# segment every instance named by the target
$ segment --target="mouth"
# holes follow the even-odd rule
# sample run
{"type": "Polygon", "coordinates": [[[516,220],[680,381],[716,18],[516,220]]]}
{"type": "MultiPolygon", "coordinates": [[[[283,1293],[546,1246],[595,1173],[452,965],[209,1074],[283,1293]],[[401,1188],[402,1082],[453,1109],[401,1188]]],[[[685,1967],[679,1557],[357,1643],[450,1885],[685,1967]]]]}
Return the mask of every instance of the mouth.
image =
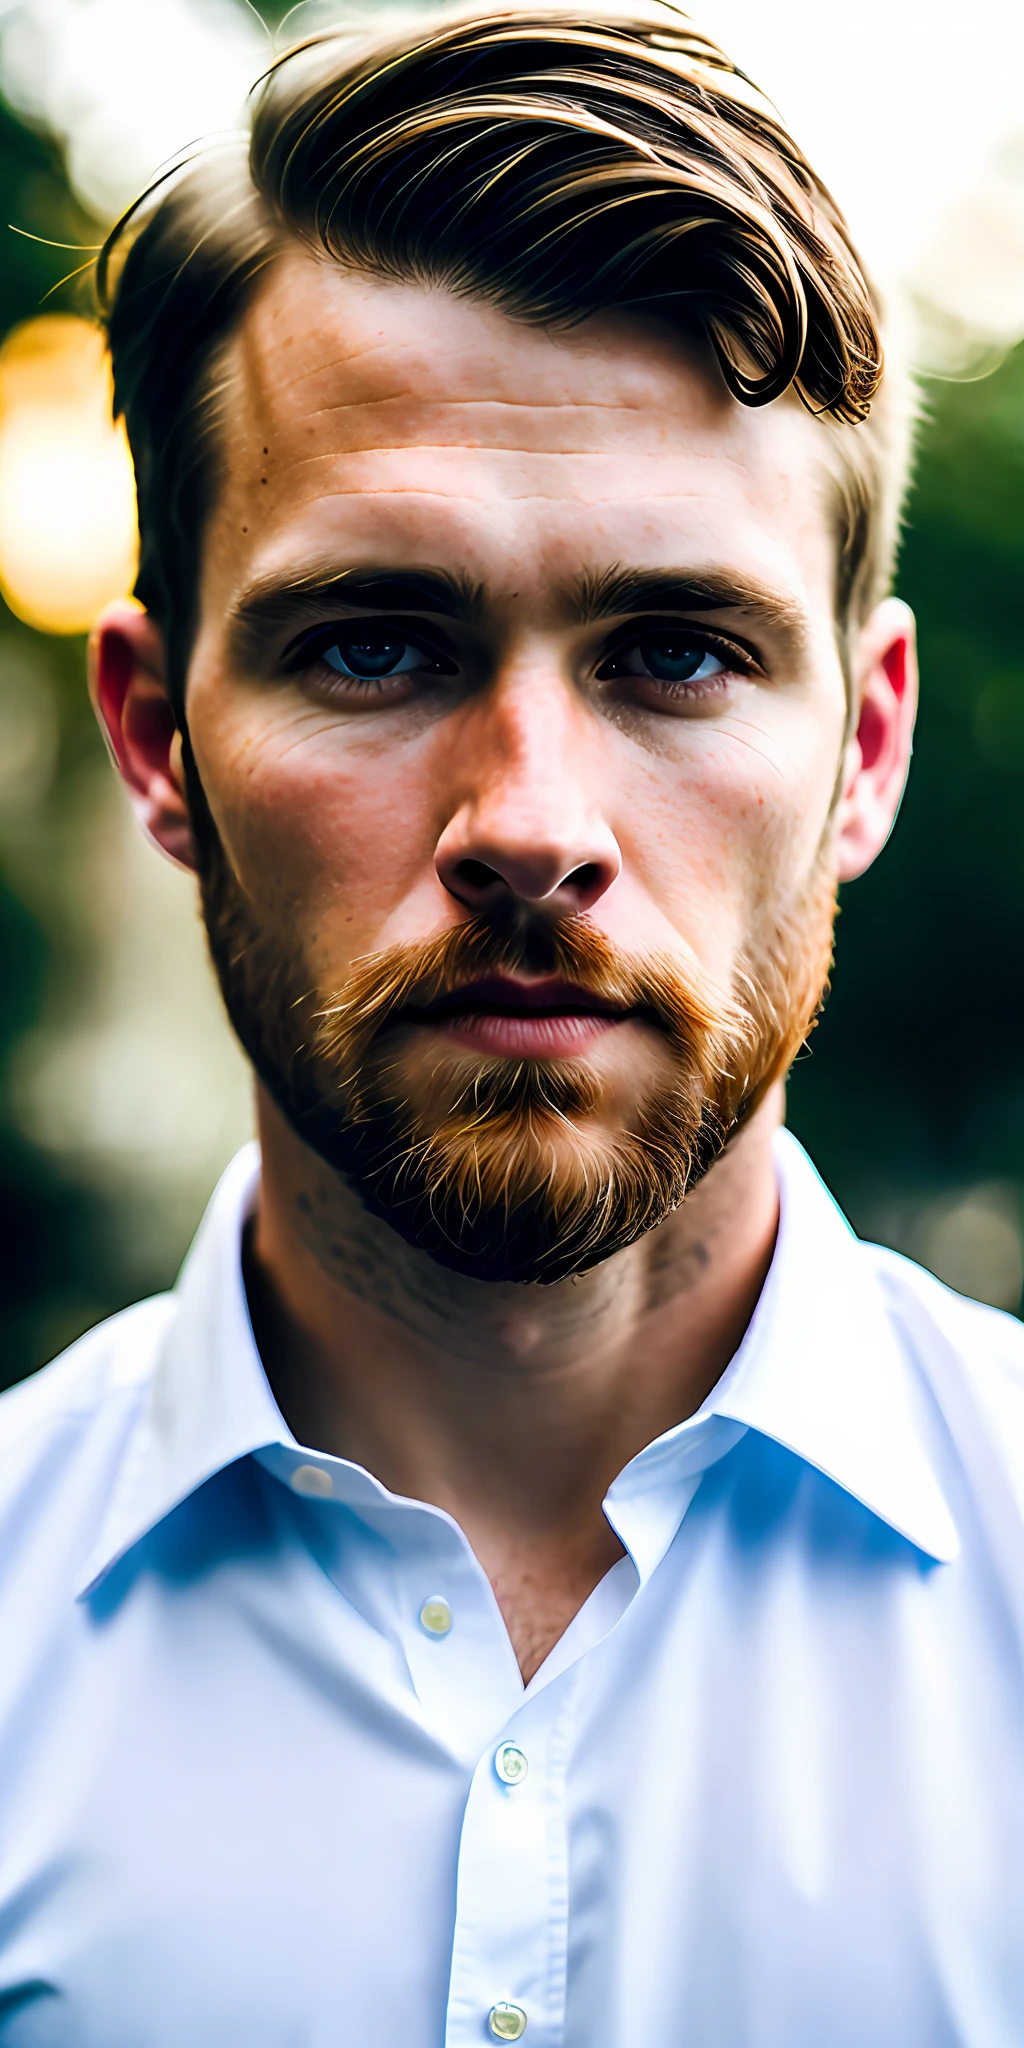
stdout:
{"type": "Polygon", "coordinates": [[[463,985],[420,1007],[408,1006],[402,1013],[402,1021],[441,1035],[450,1043],[493,1056],[520,1058],[553,1058],[578,1056],[591,1048],[602,1036],[638,1015],[634,1009],[621,1006],[575,984],[551,977],[527,981],[512,977],[490,977],[463,985]]]}

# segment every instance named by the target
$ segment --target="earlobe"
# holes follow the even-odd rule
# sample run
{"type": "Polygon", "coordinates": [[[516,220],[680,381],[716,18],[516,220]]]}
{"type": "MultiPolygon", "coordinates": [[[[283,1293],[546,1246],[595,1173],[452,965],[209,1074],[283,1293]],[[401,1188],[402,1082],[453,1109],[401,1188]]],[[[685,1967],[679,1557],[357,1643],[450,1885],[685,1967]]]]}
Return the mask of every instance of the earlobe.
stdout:
{"type": "Polygon", "coordinates": [[[159,849],[176,864],[194,871],[195,850],[185,795],[181,759],[181,738],[166,687],[162,636],[146,612],[125,599],[106,607],[90,634],[88,657],[90,695],[115,765],[143,830],[159,849]]]}
{"type": "Polygon", "coordinates": [[[896,819],[909,767],[917,702],[917,671],[915,621],[909,607],[897,599],[887,599],[875,610],[862,631],[856,653],[853,678],[857,708],[856,724],[845,755],[843,784],[836,815],[836,855],[839,880],[852,880],[865,871],[883,848],[896,819]]]}

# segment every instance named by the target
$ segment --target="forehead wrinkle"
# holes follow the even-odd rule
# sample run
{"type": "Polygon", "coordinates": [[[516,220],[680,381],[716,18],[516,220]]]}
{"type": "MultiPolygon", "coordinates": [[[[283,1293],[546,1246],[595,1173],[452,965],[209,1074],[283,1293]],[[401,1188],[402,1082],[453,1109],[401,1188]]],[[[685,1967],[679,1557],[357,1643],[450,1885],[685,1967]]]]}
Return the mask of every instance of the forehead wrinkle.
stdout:
{"type": "Polygon", "coordinates": [[[330,460],[358,454],[449,453],[519,456],[539,461],[567,457],[606,461],[615,451],[615,438],[603,431],[594,443],[566,443],[555,430],[560,422],[562,435],[573,425],[585,432],[590,419],[603,429],[618,422],[648,426],[636,451],[647,465],[684,461],[703,464],[715,461],[742,475],[749,467],[742,452],[726,445],[709,446],[703,438],[687,439],[687,423],[682,420],[669,422],[669,436],[676,428],[675,446],[666,433],[665,417],[654,408],[623,401],[466,398],[457,397],[427,398],[411,389],[400,396],[340,398],[296,414],[271,401],[258,412],[259,427],[249,419],[254,441],[260,433],[295,437],[335,421],[349,430],[334,445],[309,452],[274,449],[274,461],[294,468],[297,461],[330,460]],[[535,435],[512,439],[510,431],[531,416],[536,423],[535,435]],[[476,421],[476,439],[457,431],[461,422],[476,421]],[[451,426],[451,439],[436,432],[447,416],[451,426]]]}
{"type": "Polygon", "coordinates": [[[416,458],[433,453],[483,457],[512,456],[535,462],[557,462],[564,458],[604,462],[623,459],[622,445],[614,431],[579,443],[563,440],[554,429],[560,421],[562,436],[574,425],[585,433],[588,419],[598,424],[650,422],[640,441],[633,444],[634,456],[648,469],[662,468],[667,464],[707,470],[711,464],[744,487],[762,496],[766,481],[778,479],[778,465],[765,450],[753,464],[750,452],[718,439],[711,444],[700,432],[688,435],[686,421],[668,422],[653,409],[578,402],[544,404],[449,400],[434,405],[410,394],[406,418],[400,404],[354,401],[325,405],[299,417],[267,411],[261,431],[295,439],[295,449],[274,445],[275,464],[293,468],[298,464],[364,455],[416,458]],[[302,447],[301,436],[332,422],[345,429],[328,446],[302,447]],[[510,428],[532,414],[536,421],[536,434],[511,439],[510,428]],[[464,419],[478,422],[474,436],[459,430],[464,419]],[[439,432],[448,417],[449,433],[439,432]],[[488,418],[496,431],[486,433],[488,418]]]}
{"type": "MultiPolygon", "coordinates": [[[[363,483],[333,489],[318,501],[318,507],[337,499],[428,499],[444,505],[464,503],[476,507],[481,503],[491,504],[490,494],[484,493],[472,498],[463,488],[442,489],[415,482],[406,484],[390,481],[374,485],[363,483]]],[[[579,509],[625,505],[633,512],[664,503],[680,505],[692,495],[702,507],[708,500],[697,494],[647,491],[641,499],[623,500],[621,493],[610,490],[607,496],[593,494],[579,509]]],[[[538,489],[504,492],[504,500],[509,503],[565,503],[557,492],[538,489]]]]}
{"type": "Polygon", "coordinates": [[[504,411],[569,412],[656,413],[655,406],[645,407],[625,401],[582,399],[551,400],[532,398],[516,399],[487,396],[479,397],[432,396],[410,388],[400,394],[394,393],[327,403],[303,415],[309,421],[341,412],[367,410],[411,402],[425,409],[469,411],[483,409],[499,412],[504,411]]]}
{"type": "MultiPolygon", "coordinates": [[[[282,376],[284,350],[280,338],[260,334],[242,325],[228,354],[227,365],[241,380],[252,380],[265,389],[276,385],[294,391],[312,380],[353,377],[353,366],[368,365],[368,389],[355,403],[389,402],[407,396],[433,403],[456,403],[448,391],[433,382],[442,366],[448,363],[462,376],[469,372],[494,381],[495,389],[476,394],[476,402],[514,405],[534,403],[502,392],[510,374],[519,381],[526,375],[543,381],[545,372],[532,363],[526,371],[521,364],[502,365],[491,358],[485,367],[478,352],[471,351],[465,343],[424,354],[421,348],[394,337],[375,337],[372,343],[345,348],[340,341],[318,360],[301,362],[282,376]],[[395,388],[374,390],[388,373],[395,388]],[[431,379],[424,394],[423,378],[431,379]]],[[[546,374],[565,383],[567,360],[559,358],[550,363],[546,374]]],[[[586,351],[606,381],[610,359],[596,351],[586,351]]],[[[591,403],[630,406],[637,402],[625,398],[613,400],[593,399],[591,403]]],[[[577,402],[572,397],[558,402],[571,405],[577,402]]],[[[652,388],[649,403],[659,402],[652,388]]]]}
{"type": "MultiPolygon", "coordinates": [[[[519,419],[528,414],[547,422],[550,418],[647,421],[663,440],[666,421],[665,410],[653,401],[643,405],[631,399],[569,398],[550,398],[539,395],[517,398],[490,394],[458,395],[450,393],[427,393],[411,384],[395,392],[333,397],[299,413],[274,403],[281,395],[280,383],[276,392],[269,386],[262,387],[268,400],[263,413],[276,424],[292,429],[339,417],[414,413],[427,417],[449,413],[460,417],[473,416],[519,419]]],[[[672,415],[669,424],[685,435],[687,422],[672,415]]],[[[716,452],[729,459],[729,452],[720,439],[716,452]]],[[[734,452],[730,459],[737,461],[743,459],[734,452]]]]}
{"type": "MultiPolygon", "coordinates": [[[[710,504],[728,502],[732,518],[736,516],[733,485],[749,496],[754,483],[758,501],[763,495],[763,486],[735,461],[712,450],[675,451],[661,447],[643,451],[643,468],[649,477],[682,470],[701,472],[667,491],[645,480],[638,494],[626,495],[621,478],[621,451],[606,445],[535,446],[529,443],[435,440],[373,440],[344,442],[328,447],[298,447],[277,456],[276,470],[281,478],[318,466],[334,466],[341,476],[346,466],[367,459],[391,466],[406,459],[411,464],[433,456],[458,458],[458,475],[464,478],[467,466],[479,462],[485,475],[499,462],[528,464],[533,471],[548,469],[564,476],[564,463],[618,465],[611,499],[628,505],[673,498],[678,503],[710,504]],[[728,477],[729,489],[707,478],[710,464],[728,477]]],[[[409,487],[389,480],[385,485],[367,485],[367,489],[420,487],[415,479],[409,487]]],[[[750,516],[750,506],[739,508],[743,516],[750,516]]]]}
{"type": "MultiPolygon", "coordinates": [[[[516,464],[528,459],[534,468],[540,463],[553,466],[564,461],[579,463],[607,462],[607,451],[578,448],[538,450],[513,446],[482,447],[456,442],[417,443],[414,450],[406,444],[395,446],[373,443],[296,455],[280,465],[286,477],[323,465],[338,465],[371,457],[380,457],[387,461],[414,453],[422,456],[441,455],[484,459],[491,468],[500,457],[516,464]]],[[[693,501],[707,506],[712,494],[694,489],[655,490],[646,485],[638,496],[626,496],[619,487],[612,491],[609,501],[634,506],[648,501],[657,502],[669,497],[680,505],[693,501]]],[[[390,481],[366,485],[367,494],[390,490],[413,491],[423,487],[414,480],[405,485],[390,481]]],[[[458,486],[432,491],[434,495],[467,496],[464,477],[458,486]]],[[[338,495],[350,495],[340,483],[338,495]]],[[[539,491],[528,495],[546,495],[539,491]]]]}
{"type": "MultiPolygon", "coordinates": [[[[451,365],[462,378],[467,372],[486,381],[493,380],[494,388],[477,393],[473,402],[529,406],[550,401],[518,398],[504,390],[510,376],[518,382],[528,377],[541,383],[556,378],[564,387],[570,365],[579,376],[581,355],[550,357],[546,366],[501,363],[491,350],[486,361],[465,343],[424,353],[421,347],[394,337],[375,337],[372,343],[346,348],[340,344],[316,361],[302,363],[282,376],[282,342],[241,328],[227,362],[241,378],[250,377],[265,389],[277,382],[290,391],[316,379],[352,377],[354,365],[368,364],[368,392],[354,402],[388,402],[407,396],[437,404],[462,402],[435,381],[442,366],[451,365]],[[397,388],[373,391],[383,379],[379,358],[383,357],[397,388]]],[[[625,391],[613,399],[562,399],[550,402],[567,405],[588,404],[626,410],[650,410],[664,404],[666,386],[679,384],[662,366],[660,372],[647,368],[638,373],[645,389],[642,397],[629,397],[625,391]]],[[[579,352],[595,367],[603,384],[617,371],[635,391],[638,374],[636,363],[632,365],[596,348],[579,352]]]]}
{"type": "MultiPolygon", "coordinates": [[[[276,390],[298,392],[306,383],[325,378],[351,379],[358,364],[370,365],[370,384],[381,379],[381,356],[399,382],[392,390],[361,393],[352,400],[339,399],[337,408],[414,400],[417,404],[507,406],[511,409],[589,409],[618,412],[657,412],[665,408],[670,387],[679,393],[678,371],[683,371],[693,408],[692,366],[682,355],[641,367],[628,347],[575,346],[564,353],[554,351],[553,337],[502,317],[519,341],[524,335],[552,351],[546,362],[501,362],[500,347],[486,344],[486,369],[481,359],[483,351],[464,340],[426,352],[398,334],[377,334],[347,347],[341,334],[330,335],[331,350],[318,361],[288,368],[281,336],[274,332],[277,311],[264,305],[253,308],[240,326],[228,355],[228,365],[243,383],[252,383],[272,398],[276,390]],[[592,364],[604,384],[610,374],[622,378],[625,388],[613,398],[520,398],[502,389],[510,380],[557,378],[564,386],[570,374],[578,377],[584,364],[592,364]],[[452,364],[460,378],[485,374],[497,387],[464,400],[437,386],[437,376],[445,364],[452,364]]],[[[742,410],[722,393],[708,391],[705,373],[699,373],[702,388],[699,410],[707,416],[709,398],[719,432],[723,409],[734,414],[742,410]]],[[[326,341],[329,326],[342,323],[336,309],[330,308],[319,332],[326,341]]],[[[278,309],[285,319],[292,310],[287,303],[278,309]]]]}

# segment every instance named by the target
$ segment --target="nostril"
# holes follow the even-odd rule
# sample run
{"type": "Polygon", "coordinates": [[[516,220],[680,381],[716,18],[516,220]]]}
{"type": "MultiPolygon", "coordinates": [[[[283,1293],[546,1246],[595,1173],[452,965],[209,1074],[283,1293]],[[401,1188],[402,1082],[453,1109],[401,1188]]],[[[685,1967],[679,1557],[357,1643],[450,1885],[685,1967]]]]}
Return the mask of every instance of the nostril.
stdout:
{"type": "Polygon", "coordinates": [[[579,899],[590,898],[596,893],[600,893],[604,877],[599,863],[591,862],[582,865],[567,875],[561,887],[571,890],[579,899]]]}
{"type": "Polygon", "coordinates": [[[458,862],[455,869],[455,875],[458,880],[475,891],[489,890],[503,881],[500,875],[493,867],[475,859],[465,858],[458,862]]]}

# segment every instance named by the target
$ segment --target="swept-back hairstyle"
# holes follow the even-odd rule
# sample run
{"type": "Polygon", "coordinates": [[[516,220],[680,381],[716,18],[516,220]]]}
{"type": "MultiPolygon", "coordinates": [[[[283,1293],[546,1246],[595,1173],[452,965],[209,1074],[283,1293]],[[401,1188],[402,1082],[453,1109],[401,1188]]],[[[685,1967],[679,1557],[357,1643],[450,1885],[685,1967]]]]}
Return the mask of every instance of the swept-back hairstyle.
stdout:
{"type": "Polygon", "coordinates": [[[561,6],[389,22],[385,32],[326,31],[280,57],[260,87],[251,134],[204,151],[150,190],[111,232],[96,273],[113,358],[116,409],[124,414],[136,467],[141,547],[137,594],[163,627],[178,715],[195,621],[203,527],[216,486],[229,344],[261,275],[294,240],[345,267],[485,298],[522,321],[565,326],[603,309],[628,309],[706,336],[736,399],[760,406],[793,391],[830,428],[837,536],[837,616],[842,624],[884,589],[891,570],[906,463],[903,407],[883,387],[878,304],[839,211],[768,103],[719,50],[670,7],[643,7],[604,15],[561,6]]]}

